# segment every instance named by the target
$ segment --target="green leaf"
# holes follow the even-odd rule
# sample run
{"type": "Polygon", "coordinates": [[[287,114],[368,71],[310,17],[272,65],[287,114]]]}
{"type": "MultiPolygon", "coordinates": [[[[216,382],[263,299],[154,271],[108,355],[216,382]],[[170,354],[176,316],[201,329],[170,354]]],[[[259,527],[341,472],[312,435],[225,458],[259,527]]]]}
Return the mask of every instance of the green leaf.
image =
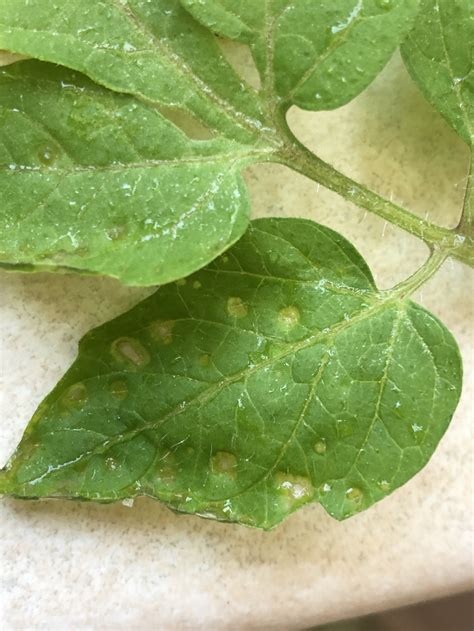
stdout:
{"type": "Polygon", "coordinates": [[[107,502],[144,495],[161,500],[174,510],[269,529],[305,503],[317,501],[338,520],[363,510],[404,483],[426,464],[447,427],[461,393],[461,363],[456,343],[446,328],[425,310],[394,292],[378,292],[364,260],[345,239],[328,229],[303,219],[256,220],[240,242],[224,255],[191,278],[168,285],[124,315],[92,331],[81,341],[77,361],[37,410],[14,456],[0,475],[0,493],[23,498],[61,497],[107,502]]]}
{"type": "Polygon", "coordinates": [[[81,75],[39,62],[23,62],[0,71],[0,185],[2,208],[0,219],[0,265],[30,265],[37,269],[65,268],[113,276],[131,285],[155,285],[187,275],[214,258],[242,235],[248,224],[249,204],[245,187],[239,172],[258,153],[258,149],[223,138],[206,141],[191,140],[153,107],[132,97],[104,90],[81,75]]]}
{"type": "Polygon", "coordinates": [[[181,8],[176,0],[70,0],[60,5],[43,0],[0,0],[0,48],[63,65],[86,74],[96,82],[116,91],[132,94],[152,104],[187,109],[212,129],[249,138],[261,127],[260,105],[254,92],[247,88],[225,60],[210,33],[199,25],[181,8]]]}
{"type": "Polygon", "coordinates": [[[85,73],[114,92],[99,86],[77,73],[37,62],[23,62],[0,71],[0,265],[6,269],[74,271],[110,275],[130,285],[154,285],[185,276],[209,262],[239,238],[248,226],[249,200],[239,171],[258,158],[265,160],[275,144],[274,133],[262,124],[259,100],[224,59],[210,32],[199,25],[173,0],[152,2],[70,1],[61,8],[42,0],[0,2],[0,47],[65,65],[85,73]],[[208,141],[193,140],[162,114],[163,107],[192,116],[214,136],[208,141]]]}
{"type": "Polygon", "coordinates": [[[242,3],[244,18],[250,20],[248,36],[267,85],[261,95],[246,85],[226,61],[211,32],[196,22],[177,0],[71,0],[60,5],[42,0],[0,0],[0,48],[67,67],[73,71],[35,62],[19,63],[0,72],[0,266],[6,269],[64,271],[110,275],[129,285],[154,285],[180,278],[202,267],[236,241],[248,226],[249,203],[240,171],[252,162],[275,160],[286,141],[285,132],[277,133],[279,111],[295,103],[305,107],[323,108],[341,105],[363,89],[383,66],[412,22],[419,0],[357,2],[348,0],[338,3],[267,3],[269,14],[262,13],[263,3],[256,5],[252,22],[249,3],[242,3]],[[191,117],[210,131],[211,141],[190,139],[170,119],[170,109],[191,117]],[[370,55],[365,54],[369,42],[373,49],[370,55]],[[268,20],[275,24],[270,34],[268,20]]]}
{"type": "Polygon", "coordinates": [[[474,73],[472,60],[474,36],[474,3],[470,0],[422,0],[420,14],[414,28],[401,49],[405,63],[411,75],[427,99],[447,120],[460,136],[470,144],[474,143],[474,73]]]}
{"type": "Polygon", "coordinates": [[[270,0],[266,2],[222,0],[181,0],[182,4],[200,21],[219,34],[249,44],[256,63],[265,79],[267,91],[288,106],[294,104],[309,110],[332,109],[345,104],[364,90],[383,68],[411,28],[419,6],[419,0],[298,0],[270,0]]]}

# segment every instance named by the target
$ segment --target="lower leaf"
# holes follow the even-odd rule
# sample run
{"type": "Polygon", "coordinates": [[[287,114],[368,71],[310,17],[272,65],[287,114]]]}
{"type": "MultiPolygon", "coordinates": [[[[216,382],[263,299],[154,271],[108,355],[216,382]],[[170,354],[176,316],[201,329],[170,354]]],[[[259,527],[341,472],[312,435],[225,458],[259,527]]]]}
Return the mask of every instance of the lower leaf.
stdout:
{"type": "Polygon", "coordinates": [[[365,262],[351,245],[335,232],[304,219],[256,220],[243,238],[227,253],[193,276],[166,286],[126,314],[90,332],[80,343],[78,358],[61,381],[38,408],[14,456],[0,475],[0,493],[23,498],[59,497],[108,502],[139,496],[155,497],[177,511],[269,529],[303,505],[317,500],[337,520],[352,516],[394,491],[426,464],[447,427],[460,396],[462,367],[456,343],[447,329],[422,307],[387,292],[378,292],[365,262]]]}

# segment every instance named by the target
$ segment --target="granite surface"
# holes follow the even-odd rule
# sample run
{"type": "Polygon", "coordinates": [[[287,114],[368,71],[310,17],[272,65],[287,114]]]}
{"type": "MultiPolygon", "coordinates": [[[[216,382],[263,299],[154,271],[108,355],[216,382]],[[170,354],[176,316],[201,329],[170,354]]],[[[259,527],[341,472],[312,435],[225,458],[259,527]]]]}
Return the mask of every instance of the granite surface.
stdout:
{"type": "MultiPolygon", "coordinates": [[[[331,620],[466,589],[472,580],[472,407],[473,367],[472,334],[473,287],[471,270],[448,260],[437,276],[416,295],[419,301],[446,322],[460,343],[465,363],[465,384],[462,400],[451,426],[431,461],[416,478],[370,510],[340,524],[332,519],[317,505],[306,507],[270,533],[174,514],[151,500],[139,499],[131,509],[122,505],[97,506],[60,502],[18,502],[4,499],[0,505],[0,623],[1,629],[98,629],[298,629],[331,620]]],[[[467,172],[468,150],[447,125],[423,100],[396,57],[373,85],[351,104],[332,113],[290,112],[291,125],[300,138],[335,166],[381,193],[444,225],[455,225],[459,216],[467,172]]],[[[148,291],[127,289],[112,280],[43,274],[25,275],[0,273],[1,381],[0,461],[2,465],[15,446],[32,412],[75,357],[77,342],[86,331],[138,302],[148,291]]],[[[385,288],[405,278],[421,264],[427,253],[423,244],[282,167],[264,166],[250,170],[247,175],[257,216],[286,215],[310,217],[331,226],[353,240],[369,263],[380,286],[385,288]]]]}

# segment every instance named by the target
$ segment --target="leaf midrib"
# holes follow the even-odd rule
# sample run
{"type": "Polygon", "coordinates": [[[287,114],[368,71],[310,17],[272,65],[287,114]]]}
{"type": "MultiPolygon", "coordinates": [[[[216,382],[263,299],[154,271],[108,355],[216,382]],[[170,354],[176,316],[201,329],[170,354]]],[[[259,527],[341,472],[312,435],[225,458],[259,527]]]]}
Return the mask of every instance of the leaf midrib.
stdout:
{"type": "Polygon", "coordinates": [[[85,172],[127,171],[137,169],[146,169],[163,166],[172,167],[179,167],[185,164],[218,163],[226,163],[232,158],[232,167],[242,166],[240,163],[248,159],[255,161],[260,159],[264,160],[268,160],[268,156],[272,155],[274,151],[270,149],[268,150],[261,150],[249,151],[238,153],[234,152],[227,154],[221,154],[206,156],[190,156],[167,159],[152,159],[139,162],[124,163],[120,162],[103,165],[84,165],[75,163],[73,168],[62,167],[15,165],[18,168],[12,169],[7,164],[0,164],[0,172],[4,171],[12,176],[17,175],[23,175],[26,173],[45,173],[49,174],[54,173],[61,175],[73,175],[85,172]],[[238,160],[235,160],[237,154],[238,160]]]}

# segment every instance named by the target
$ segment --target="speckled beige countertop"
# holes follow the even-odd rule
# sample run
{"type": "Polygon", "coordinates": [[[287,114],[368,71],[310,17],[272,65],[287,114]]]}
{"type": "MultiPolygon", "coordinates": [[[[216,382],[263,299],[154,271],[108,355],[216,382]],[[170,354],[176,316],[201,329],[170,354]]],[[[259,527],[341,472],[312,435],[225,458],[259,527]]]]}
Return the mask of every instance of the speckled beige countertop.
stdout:
{"type": "MultiPolygon", "coordinates": [[[[334,522],[318,504],[305,508],[272,532],[266,533],[185,516],[177,516],[152,501],[141,499],[131,509],[121,505],[98,506],[63,502],[24,503],[4,499],[0,506],[0,627],[5,630],[139,629],[295,629],[468,588],[472,575],[472,389],[473,359],[471,331],[473,285],[471,272],[460,264],[448,262],[416,298],[442,318],[454,333],[462,349],[466,374],[463,398],[451,426],[430,463],[417,478],[368,511],[343,523],[334,522]]],[[[456,223],[467,173],[467,149],[436,113],[423,101],[396,57],[378,80],[359,98],[337,112],[315,114],[293,111],[290,119],[299,136],[323,157],[376,190],[447,226],[456,223]]],[[[147,292],[127,289],[110,280],[47,275],[0,274],[1,378],[0,460],[2,465],[14,448],[33,410],[74,358],[78,339],[84,332],[137,302],[147,292]]],[[[427,255],[424,246],[303,178],[278,167],[263,166],[250,171],[248,178],[257,214],[307,216],[329,225],[352,239],[369,262],[381,287],[386,287],[409,275],[427,255]]]]}

